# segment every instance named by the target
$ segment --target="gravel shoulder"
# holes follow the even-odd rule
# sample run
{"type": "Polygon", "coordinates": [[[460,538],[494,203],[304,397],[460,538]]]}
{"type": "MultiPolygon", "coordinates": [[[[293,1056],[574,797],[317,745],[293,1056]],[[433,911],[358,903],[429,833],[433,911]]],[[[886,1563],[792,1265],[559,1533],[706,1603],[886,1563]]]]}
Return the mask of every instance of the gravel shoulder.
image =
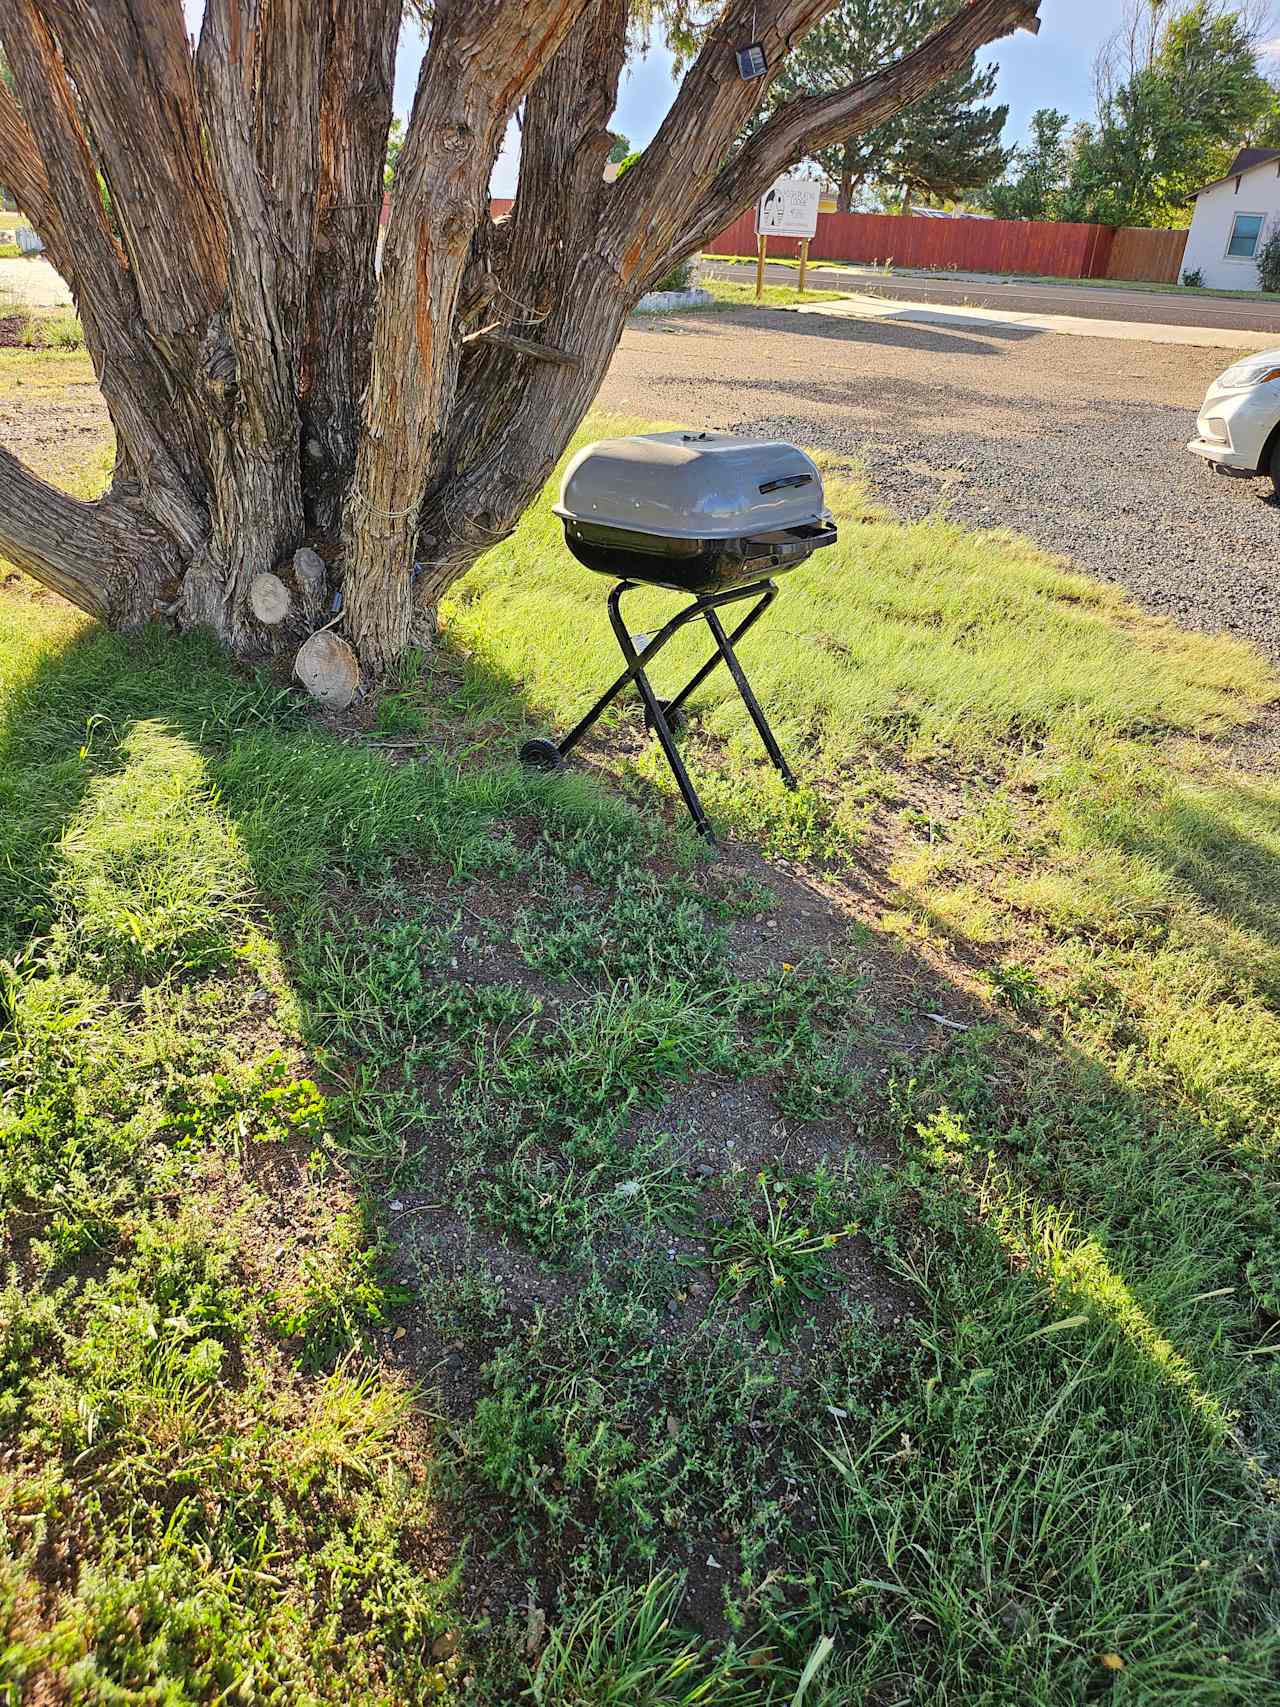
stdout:
{"type": "Polygon", "coordinates": [[[1222,350],[1039,334],[1004,325],[972,331],[759,310],[635,322],[626,330],[600,398],[600,406],[665,420],[791,439],[865,464],[874,494],[903,521],[941,514],[971,527],[1011,527],[1101,577],[1124,586],[1149,609],[1191,628],[1249,638],[1280,665],[1280,509],[1268,481],[1218,479],[1185,449],[1205,387],[1231,360],[1222,350]]]}

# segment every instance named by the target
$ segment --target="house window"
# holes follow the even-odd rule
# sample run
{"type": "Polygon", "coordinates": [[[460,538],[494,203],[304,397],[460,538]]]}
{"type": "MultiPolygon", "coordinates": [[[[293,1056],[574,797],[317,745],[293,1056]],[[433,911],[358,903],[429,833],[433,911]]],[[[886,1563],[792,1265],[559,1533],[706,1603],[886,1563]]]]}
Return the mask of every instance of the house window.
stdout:
{"type": "Polygon", "coordinates": [[[1258,214],[1237,214],[1234,219],[1232,230],[1226,253],[1230,258],[1253,258],[1256,252],[1265,216],[1258,214]]]}

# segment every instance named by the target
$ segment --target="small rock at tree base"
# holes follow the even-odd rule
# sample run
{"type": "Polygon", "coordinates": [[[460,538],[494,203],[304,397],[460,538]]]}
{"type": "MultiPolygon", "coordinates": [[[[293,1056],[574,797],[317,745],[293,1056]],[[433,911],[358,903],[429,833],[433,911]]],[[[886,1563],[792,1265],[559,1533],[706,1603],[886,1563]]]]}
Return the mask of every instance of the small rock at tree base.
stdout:
{"type": "Polygon", "coordinates": [[[272,572],[262,572],[253,579],[250,591],[250,604],[256,619],[269,626],[275,626],[286,620],[290,613],[292,602],[289,590],[283,581],[272,572]]]}
{"type": "Polygon", "coordinates": [[[355,653],[349,644],[331,631],[316,632],[300,647],[295,660],[295,673],[306,689],[326,709],[338,711],[346,709],[353,702],[359,683],[359,664],[355,653]]]}

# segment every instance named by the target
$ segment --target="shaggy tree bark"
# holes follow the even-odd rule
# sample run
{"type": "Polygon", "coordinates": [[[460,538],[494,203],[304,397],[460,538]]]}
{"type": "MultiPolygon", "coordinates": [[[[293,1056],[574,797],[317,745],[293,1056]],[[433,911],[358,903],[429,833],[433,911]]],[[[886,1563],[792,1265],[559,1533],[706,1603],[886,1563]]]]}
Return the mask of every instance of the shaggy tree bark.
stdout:
{"type": "Polygon", "coordinates": [[[345,635],[374,674],[431,632],[440,595],[489,546],[509,533],[541,487],[597,393],[629,311],[650,282],[698,247],[807,152],[883,122],[1000,35],[1037,25],[1038,0],[958,0],[955,16],[915,53],[855,85],[789,102],[744,141],[741,136],[786,54],[833,0],[728,0],[644,157],[614,186],[602,181],[627,34],[627,0],[437,0],[398,171],[380,276],[375,261],[400,0],[207,0],[198,45],[187,41],[181,0],[0,0],[0,39],[13,72],[17,99],[0,86],[0,170],[72,288],[117,439],[116,473],[108,493],[90,505],[58,494],[0,451],[0,552],[102,620],[123,627],[160,615],[211,628],[241,656],[262,655],[327,620],[315,590],[300,586],[282,622],[260,576],[289,580],[296,548],[315,543],[343,594],[345,635]],[[519,189],[510,217],[490,219],[487,183],[510,117],[523,108],[519,189]],[[771,71],[751,83],[738,78],[734,49],[761,41],[771,71]]]}

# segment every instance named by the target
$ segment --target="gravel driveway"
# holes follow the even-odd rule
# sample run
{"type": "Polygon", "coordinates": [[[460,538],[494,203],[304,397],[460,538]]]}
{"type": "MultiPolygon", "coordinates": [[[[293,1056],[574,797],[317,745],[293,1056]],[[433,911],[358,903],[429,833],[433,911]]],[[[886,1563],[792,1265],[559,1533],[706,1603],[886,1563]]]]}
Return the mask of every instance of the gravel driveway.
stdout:
{"type": "Polygon", "coordinates": [[[652,418],[781,437],[865,460],[875,493],[906,521],[940,512],[968,525],[1013,527],[1099,576],[1124,585],[1146,606],[1189,627],[1247,636],[1280,665],[1280,510],[1268,481],[1218,479],[1184,449],[1207,383],[1233,359],[1221,350],[1039,334],[1004,326],[973,331],[746,310],[632,323],[624,335],[600,399],[600,405],[652,418]]]}

